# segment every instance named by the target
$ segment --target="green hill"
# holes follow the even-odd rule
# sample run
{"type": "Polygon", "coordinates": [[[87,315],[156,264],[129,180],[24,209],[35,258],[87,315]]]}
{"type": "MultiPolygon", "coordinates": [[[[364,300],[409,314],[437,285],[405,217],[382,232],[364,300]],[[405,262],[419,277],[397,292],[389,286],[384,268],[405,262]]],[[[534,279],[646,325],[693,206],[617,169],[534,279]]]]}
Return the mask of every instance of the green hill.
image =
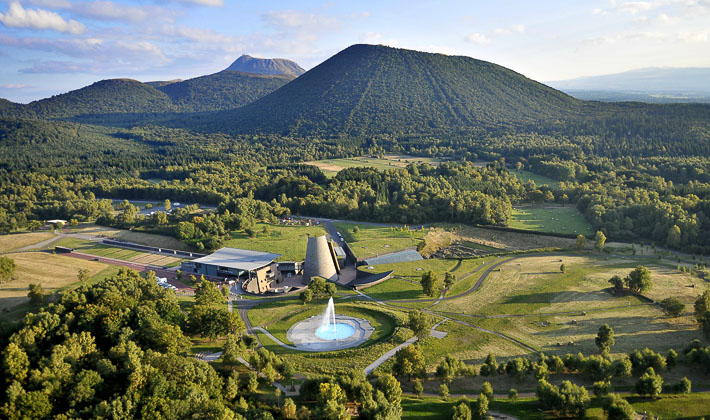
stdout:
{"type": "Polygon", "coordinates": [[[244,73],[235,71],[225,70],[218,73],[163,85],[156,88],[168,95],[179,112],[199,112],[231,109],[245,105],[258,99],[293,80],[294,76],[290,75],[265,75],[244,73]]]}
{"type": "Polygon", "coordinates": [[[182,81],[144,83],[129,79],[111,79],[99,81],[89,86],[24,105],[0,98],[0,117],[9,118],[68,119],[96,123],[121,121],[127,124],[155,120],[177,113],[216,111],[237,108],[258,99],[291,81],[296,76],[288,75],[271,75],[249,74],[226,70],[218,73],[182,81]]]}
{"type": "Polygon", "coordinates": [[[273,59],[265,59],[252,57],[248,55],[242,55],[229,66],[226,70],[255,74],[268,75],[288,75],[296,78],[306,71],[297,64],[290,60],[277,58],[273,59]]]}
{"type": "Polygon", "coordinates": [[[495,126],[559,118],[577,111],[582,102],[498,65],[463,56],[450,56],[372,45],[352,45],[278,90],[242,108],[184,121],[186,125],[233,132],[268,132],[301,135],[321,134],[332,135],[399,134],[437,132],[484,126],[495,126]]]}
{"type": "Polygon", "coordinates": [[[69,118],[82,115],[94,115],[120,113],[160,113],[173,111],[174,107],[169,97],[164,93],[148,85],[135,80],[127,79],[109,79],[96,82],[89,86],[45,99],[29,103],[26,107],[32,111],[37,117],[49,119],[56,118],[69,118]]]}

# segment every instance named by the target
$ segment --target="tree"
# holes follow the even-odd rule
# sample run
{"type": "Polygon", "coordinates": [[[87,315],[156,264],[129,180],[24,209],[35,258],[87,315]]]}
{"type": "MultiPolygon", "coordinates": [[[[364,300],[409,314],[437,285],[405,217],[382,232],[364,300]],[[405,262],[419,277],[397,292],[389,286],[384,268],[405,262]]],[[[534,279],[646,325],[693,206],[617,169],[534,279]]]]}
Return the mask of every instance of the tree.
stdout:
{"type": "Polygon", "coordinates": [[[604,247],[606,239],[606,237],[603,232],[599,231],[597,231],[595,235],[595,248],[599,251],[601,251],[604,247]]]}
{"type": "Polygon", "coordinates": [[[238,358],[242,355],[244,348],[239,338],[236,334],[227,334],[223,351],[222,359],[224,363],[233,365],[238,363],[238,358]]]}
{"type": "Polygon", "coordinates": [[[444,282],[444,286],[447,290],[448,289],[455,283],[457,279],[455,275],[454,274],[450,272],[446,272],[444,282]]]}
{"type": "Polygon", "coordinates": [[[489,353],[486,358],[483,365],[481,366],[480,371],[481,376],[493,376],[497,373],[498,365],[495,356],[491,353],[489,353]]]}
{"type": "Polygon", "coordinates": [[[560,265],[560,271],[561,273],[565,273],[566,271],[566,267],[564,263],[560,265]]]}
{"type": "Polygon", "coordinates": [[[416,310],[411,310],[408,314],[407,328],[410,328],[419,339],[424,339],[430,336],[430,330],[433,322],[430,316],[426,313],[422,311],[416,310]]]}
{"type": "Polygon", "coordinates": [[[295,370],[292,364],[288,359],[284,359],[281,364],[279,368],[279,372],[285,383],[286,382],[290,382],[292,379],[295,372],[295,370]]]}
{"type": "Polygon", "coordinates": [[[420,282],[422,286],[424,293],[430,297],[434,297],[438,294],[441,287],[441,282],[437,274],[431,271],[429,271],[423,274],[420,282]]]}
{"type": "Polygon", "coordinates": [[[30,303],[34,305],[38,305],[44,303],[44,297],[45,293],[43,288],[42,288],[41,284],[37,283],[38,284],[29,284],[28,290],[29,290],[27,295],[30,299],[30,303]]]}
{"type": "Polygon", "coordinates": [[[587,239],[584,235],[580,234],[579,234],[576,239],[575,244],[575,248],[578,249],[584,249],[586,245],[587,239]]]}
{"type": "Polygon", "coordinates": [[[413,386],[413,391],[417,398],[421,399],[424,390],[422,382],[419,380],[415,380],[413,386]]]}
{"type": "Polygon", "coordinates": [[[585,388],[573,384],[569,381],[563,381],[559,387],[548,383],[546,380],[540,380],[537,386],[536,393],[541,405],[545,408],[550,409],[557,413],[560,413],[568,417],[578,417],[584,413],[589,402],[590,398],[585,388]]]}
{"type": "Polygon", "coordinates": [[[313,292],[310,289],[306,289],[299,293],[299,297],[301,301],[302,301],[304,305],[312,300],[313,296],[313,292]]]}
{"type": "Polygon", "coordinates": [[[678,298],[674,297],[670,297],[661,301],[660,304],[662,310],[666,316],[671,317],[679,317],[685,311],[685,306],[678,298]]]}
{"type": "Polygon", "coordinates": [[[79,281],[82,286],[86,286],[90,277],[89,275],[89,271],[86,269],[79,269],[77,276],[77,280],[79,281]]]}
{"type": "Polygon", "coordinates": [[[284,401],[283,407],[281,411],[281,415],[286,419],[293,420],[297,418],[297,407],[292,398],[286,398],[284,401]]]}
{"type": "Polygon", "coordinates": [[[654,369],[651,367],[649,367],[636,383],[636,390],[639,395],[644,396],[648,396],[652,398],[657,398],[662,391],[663,380],[661,376],[655,373],[654,369]]]}
{"type": "Polygon", "coordinates": [[[471,410],[466,402],[462,402],[455,406],[454,406],[451,419],[454,420],[472,420],[472,415],[471,410]]]}
{"type": "Polygon", "coordinates": [[[338,384],[325,382],[320,384],[318,399],[319,410],[322,418],[338,420],[349,420],[350,418],[345,405],[347,398],[345,393],[338,384]]]}
{"type": "Polygon", "coordinates": [[[615,290],[620,290],[624,288],[624,281],[620,276],[616,275],[612,277],[607,281],[612,285],[615,290]]]}
{"type": "Polygon", "coordinates": [[[491,383],[487,381],[482,384],[482,387],[481,394],[486,396],[488,402],[492,402],[494,397],[494,392],[491,383]]]}
{"type": "Polygon", "coordinates": [[[513,402],[517,401],[518,397],[518,392],[515,388],[511,388],[509,391],[508,396],[509,399],[513,402]]]}
{"type": "Polygon", "coordinates": [[[358,234],[360,231],[360,229],[357,225],[353,227],[352,232],[354,234],[358,234]]]}
{"type": "Polygon", "coordinates": [[[593,391],[595,396],[599,397],[603,397],[608,396],[611,390],[611,383],[607,380],[604,381],[600,381],[594,382],[593,387],[593,391]]]}
{"type": "Polygon", "coordinates": [[[165,199],[164,202],[164,208],[166,212],[171,210],[171,205],[172,207],[171,201],[169,199],[165,199]]]}
{"type": "Polygon", "coordinates": [[[246,387],[248,393],[254,393],[257,391],[259,383],[258,382],[258,375],[255,371],[250,371],[248,375],[248,377],[246,387]]]}
{"type": "Polygon", "coordinates": [[[667,235],[666,242],[669,247],[674,248],[678,248],[681,243],[681,229],[676,225],[674,225],[669,228],[667,235]]]}
{"type": "Polygon", "coordinates": [[[442,383],[439,388],[439,394],[442,399],[447,400],[449,396],[449,389],[447,385],[443,383],[442,383]]]}
{"type": "Polygon", "coordinates": [[[225,300],[224,296],[213,282],[207,281],[203,275],[200,282],[195,289],[195,300],[197,305],[203,305],[209,307],[217,306],[225,300]]]}
{"type": "Polygon", "coordinates": [[[651,271],[647,267],[643,266],[637,266],[629,275],[625,280],[629,289],[636,293],[641,293],[650,290],[652,287],[651,275],[651,271]]]}
{"type": "Polygon", "coordinates": [[[703,331],[706,335],[710,335],[710,291],[705,290],[702,295],[697,298],[694,304],[694,313],[696,320],[703,331]]]}
{"type": "Polygon", "coordinates": [[[489,403],[488,399],[485,394],[481,393],[476,401],[472,405],[472,418],[478,420],[483,420],[487,418],[489,403]]]}
{"type": "Polygon", "coordinates": [[[614,330],[607,324],[605,324],[599,328],[598,333],[595,339],[595,343],[599,350],[601,354],[605,357],[609,355],[610,349],[615,343],[614,336],[614,330]]]}
{"type": "Polygon", "coordinates": [[[423,354],[420,348],[417,344],[413,344],[397,351],[395,355],[395,362],[393,366],[393,373],[401,378],[406,377],[408,381],[413,377],[426,377],[426,367],[423,354]]]}
{"type": "Polygon", "coordinates": [[[669,350],[666,357],[667,366],[669,370],[674,367],[676,366],[678,354],[677,353],[674,349],[669,349],[669,350]]]}
{"type": "Polygon", "coordinates": [[[608,420],[632,420],[636,419],[636,412],[628,401],[617,394],[610,394],[606,399],[604,403],[604,410],[606,411],[608,420]]]}
{"type": "Polygon", "coordinates": [[[683,377],[680,382],[678,386],[678,391],[681,393],[686,394],[690,394],[692,390],[692,384],[690,380],[686,377],[683,377]]]}
{"type": "Polygon", "coordinates": [[[0,256],[0,284],[11,281],[15,273],[16,265],[13,259],[4,256],[0,256]]]}

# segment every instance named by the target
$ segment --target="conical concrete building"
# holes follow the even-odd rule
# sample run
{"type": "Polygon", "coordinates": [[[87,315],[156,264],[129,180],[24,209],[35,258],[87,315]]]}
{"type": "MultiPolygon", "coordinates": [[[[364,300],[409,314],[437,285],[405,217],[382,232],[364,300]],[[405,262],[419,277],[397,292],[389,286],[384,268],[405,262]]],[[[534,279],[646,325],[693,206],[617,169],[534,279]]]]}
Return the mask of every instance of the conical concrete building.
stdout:
{"type": "Polygon", "coordinates": [[[337,262],[334,251],[328,241],[325,235],[317,237],[308,237],[306,255],[303,270],[303,280],[304,284],[308,284],[313,277],[322,277],[330,281],[337,281],[339,268],[337,262]]]}

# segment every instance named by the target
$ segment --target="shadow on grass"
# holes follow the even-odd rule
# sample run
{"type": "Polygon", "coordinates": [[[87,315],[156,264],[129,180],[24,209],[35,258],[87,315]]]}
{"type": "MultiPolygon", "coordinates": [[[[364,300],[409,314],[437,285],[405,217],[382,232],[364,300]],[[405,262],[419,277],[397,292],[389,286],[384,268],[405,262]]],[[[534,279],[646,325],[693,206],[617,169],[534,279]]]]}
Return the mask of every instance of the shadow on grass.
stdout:
{"type": "MultiPolygon", "coordinates": [[[[580,292],[569,291],[565,292],[548,292],[534,293],[510,296],[500,303],[506,304],[537,303],[552,303],[579,302],[608,301],[612,297],[607,293],[603,291],[587,292],[580,292]]],[[[579,310],[585,309],[584,307],[579,310]]]]}

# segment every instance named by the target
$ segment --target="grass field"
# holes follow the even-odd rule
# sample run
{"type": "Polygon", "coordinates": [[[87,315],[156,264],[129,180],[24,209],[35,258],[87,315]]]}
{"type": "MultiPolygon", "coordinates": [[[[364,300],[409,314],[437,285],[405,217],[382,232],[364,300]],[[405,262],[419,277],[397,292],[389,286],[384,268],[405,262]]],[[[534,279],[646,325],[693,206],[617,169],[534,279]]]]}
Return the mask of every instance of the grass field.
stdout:
{"type": "Polygon", "coordinates": [[[517,229],[544,232],[570,234],[583,234],[589,236],[594,234],[591,227],[578,210],[572,206],[521,206],[513,209],[511,220],[509,227],[517,229]]]}
{"type": "Polygon", "coordinates": [[[28,302],[27,294],[29,283],[40,283],[48,295],[55,292],[76,284],[79,269],[87,269],[94,280],[115,274],[116,271],[106,264],[47,253],[33,252],[6,255],[15,261],[16,269],[14,280],[0,285],[0,310],[9,309],[28,302]]]}
{"type": "Polygon", "coordinates": [[[573,248],[575,241],[574,239],[540,235],[533,233],[510,232],[498,230],[473,227],[461,225],[457,226],[451,225],[443,225],[449,229],[456,229],[456,235],[462,241],[470,241],[498,249],[508,251],[518,251],[547,248],[573,248]]]}
{"type": "Polygon", "coordinates": [[[225,242],[224,246],[266,252],[282,254],[278,261],[303,261],[305,257],[307,242],[307,236],[319,236],[326,233],[325,229],[321,226],[287,226],[258,223],[254,229],[258,233],[255,238],[251,238],[242,232],[234,232],[231,234],[233,239],[225,242]],[[269,233],[263,233],[264,227],[268,227],[269,233]]]}
{"type": "Polygon", "coordinates": [[[154,265],[158,267],[179,265],[183,259],[179,258],[115,247],[107,246],[91,241],[67,237],[60,240],[52,244],[52,247],[56,246],[60,246],[72,248],[78,252],[96,256],[116,259],[124,261],[129,261],[144,264],[154,265]]]}
{"type": "MultiPolygon", "coordinates": [[[[688,395],[663,394],[660,398],[654,400],[630,396],[626,397],[637,413],[645,413],[655,415],[662,419],[697,419],[710,416],[710,393],[693,393],[688,395]]],[[[457,398],[450,398],[446,401],[436,397],[426,397],[419,399],[405,394],[402,399],[403,419],[417,420],[422,419],[450,419],[453,408],[458,402],[457,398]]],[[[551,413],[541,410],[538,400],[534,398],[520,398],[514,402],[506,398],[497,398],[489,406],[490,410],[524,419],[539,420],[556,418],[551,413]]],[[[602,406],[603,400],[593,397],[584,419],[606,419],[602,406]]],[[[471,394],[469,398],[473,399],[478,398],[471,394]]]]}
{"type": "Polygon", "coordinates": [[[78,229],[74,230],[73,233],[77,233],[119,239],[143,245],[156,247],[189,251],[196,250],[179,240],[173,237],[155,234],[130,231],[88,224],[89,225],[83,225],[78,229]]]}
{"type": "Polygon", "coordinates": [[[320,168],[326,176],[331,177],[335,176],[338,172],[344,169],[354,167],[373,167],[379,169],[405,168],[408,164],[417,162],[421,164],[425,162],[435,166],[443,161],[435,158],[408,156],[410,155],[386,155],[382,158],[364,157],[343,158],[335,159],[327,159],[319,161],[307,162],[305,163],[320,168]]]}
{"type": "Polygon", "coordinates": [[[24,233],[16,234],[0,235],[0,253],[5,253],[15,251],[21,248],[33,245],[54,237],[54,234],[46,231],[42,232],[24,233]]]}
{"type": "Polygon", "coordinates": [[[518,171],[512,170],[509,172],[514,175],[520,179],[524,182],[531,180],[538,186],[546,185],[553,189],[559,189],[559,182],[551,178],[541,175],[536,174],[532,172],[525,170],[518,171]]]}
{"type": "Polygon", "coordinates": [[[516,314],[529,316],[484,319],[458,316],[458,318],[482,327],[502,332],[546,353],[586,352],[593,353],[597,350],[593,340],[600,325],[607,323],[616,331],[616,345],[612,350],[616,352],[626,352],[645,347],[663,351],[686,344],[698,335],[697,326],[691,316],[690,305],[685,316],[671,319],[663,317],[659,309],[634,296],[616,297],[605,291],[609,286],[607,280],[614,274],[626,275],[638,264],[645,262],[652,272],[655,287],[648,293],[653,299],[676,295],[689,304],[708,287],[703,281],[686,274],[675,272],[665,267],[653,265],[652,261],[605,260],[603,256],[591,255],[526,257],[517,259],[502,266],[500,271],[492,272],[477,292],[457,299],[442,302],[434,309],[451,312],[493,316],[501,314],[516,314]],[[567,271],[563,274],[558,269],[563,262],[567,271]],[[576,344],[571,347],[565,345],[571,341],[576,344]]]}
{"type": "Polygon", "coordinates": [[[382,226],[336,222],[334,224],[358,259],[363,259],[415,247],[423,239],[427,232],[426,230],[412,231],[404,231],[397,228],[382,226]],[[356,225],[359,229],[359,233],[353,233],[353,229],[356,225]]]}
{"type": "Polygon", "coordinates": [[[376,299],[384,299],[388,300],[399,299],[408,299],[431,298],[422,293],[422,289],[420,282],[422,275],[428,271],[434,271],[442,281],[447,271],[452,271],[458,267],[460,261],[456,260],[429,259],[425,260],[388,264],[375,265],[371,270],[368,266],[359,267],[362,271],[375,273],[379,273],[394,270],[392,278],[382,283],[365,289],[364,293],[376,299]]]}

